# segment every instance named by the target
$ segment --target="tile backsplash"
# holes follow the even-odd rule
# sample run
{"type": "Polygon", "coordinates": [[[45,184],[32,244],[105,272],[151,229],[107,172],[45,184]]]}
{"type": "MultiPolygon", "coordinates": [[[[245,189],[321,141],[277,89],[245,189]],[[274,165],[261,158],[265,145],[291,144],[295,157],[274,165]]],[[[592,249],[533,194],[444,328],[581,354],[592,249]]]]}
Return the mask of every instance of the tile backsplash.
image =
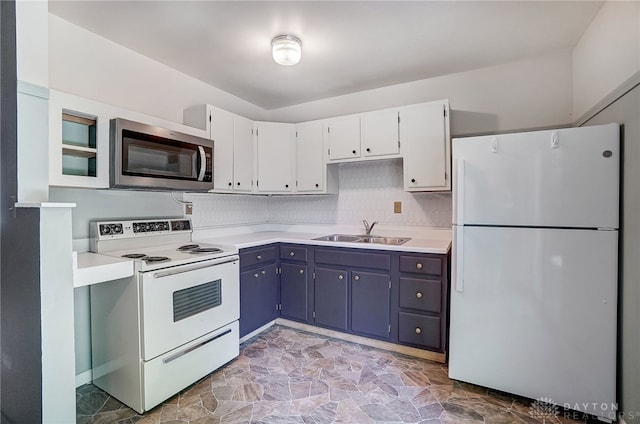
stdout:
{"type": "Polygon", "coordinates": [[[193,202],[194,208],[192,219],[195,228],[226,225],[236,225],[271,222],[282,223],[310,223],[359,225],[364,218],[370,221],[376,220],[383,226],[400,226],[451,227],[451,193],[408,193],[403,191],[402,182],[402,164],[400,160],[381,160],[379,161],[339,164],[339,191],[337,195],[273,196],[230,195],[216,194],[186,194],[185,199],[193,202]],[[402,212],[398,214],[393,213],[396,200],[402,202],[402,212]]]}

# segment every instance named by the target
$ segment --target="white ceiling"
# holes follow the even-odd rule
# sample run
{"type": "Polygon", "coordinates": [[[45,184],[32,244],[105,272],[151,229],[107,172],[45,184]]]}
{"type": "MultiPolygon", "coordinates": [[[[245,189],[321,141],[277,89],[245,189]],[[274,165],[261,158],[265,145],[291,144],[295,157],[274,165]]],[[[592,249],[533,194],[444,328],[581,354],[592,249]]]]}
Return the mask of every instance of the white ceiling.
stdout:
{"type": "Polygon", "coordinates": [[[601,1],[442,1],[282,1],[61,1],[53,0],[48,4],[51,13],[207,83],[244,99],[267,110],[369,89],[470,70],[539,55],[571,50],[602,5],[601,1]],[[274,63],[270,55],[271,38],[286,33],[297,35],[303,42],[302,61],[295,67],[283,67],[274,63]]]}

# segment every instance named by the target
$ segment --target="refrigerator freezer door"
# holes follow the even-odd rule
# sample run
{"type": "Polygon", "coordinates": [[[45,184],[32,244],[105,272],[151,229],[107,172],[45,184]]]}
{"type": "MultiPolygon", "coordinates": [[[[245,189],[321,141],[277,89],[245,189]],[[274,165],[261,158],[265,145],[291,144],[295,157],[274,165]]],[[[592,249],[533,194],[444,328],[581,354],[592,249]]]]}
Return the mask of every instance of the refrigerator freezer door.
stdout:
{"type": "Polygon", "coordinates": [[[607,416],[614,409],[616,369],[617,231],[569,230],[481,227],[459,227],[458,239],[462,236],[464,253],[455,265],[464,279],[463,290],[451,292],[450,353],[449,377],[535,399],[548,397],[557,404],[596,415],[607,416]]]}
{"type": "Polygon", "coordinates": [[[454,165],[457,169],[454,173],[454,196],[457,206],[453,215],[454,225],[496,225],[597,228],[618,228],[618,207],[620,153],[619,146],[619,127],[616,123],[608,125],[492,136],[454,139],[453,146],[454,165]]]}

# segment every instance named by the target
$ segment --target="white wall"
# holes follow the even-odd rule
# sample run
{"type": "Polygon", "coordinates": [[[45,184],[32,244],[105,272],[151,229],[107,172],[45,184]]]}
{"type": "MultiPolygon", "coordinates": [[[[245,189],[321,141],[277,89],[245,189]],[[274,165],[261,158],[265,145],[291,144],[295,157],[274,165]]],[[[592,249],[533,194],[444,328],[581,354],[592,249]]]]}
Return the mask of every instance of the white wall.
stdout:
{"type": "Polygon", "coordinates": [[[48,45],[48,1],[36,1],[18,0],[16,3],[16,21],[17,77],[19,81],[24,81],[44,87],[48,87],[48,55],[46,54],[48,45]]]}
{"type": "Polygon", "coordinates": [[[269,111],[268,120],[288,122],[298,122],[346,114],[448,98],[452,108],[451,133],[457,135],[500,132],[524,129],[566,125],[572,122],[572,66],[571,51],[491,67],[350,94],[269,111]]]}
{"type": "Polygon", "coordinates": [[[399,227],[451,227],[451,193],[409,193],[403,191],[402,163],[399,159],[334,165],[339,167],[339,193],[335,195],[273,196],[185,194],[185,200],[193,201],[193,210],[192,221],[195,228],[201,228],[264,223],[334,224],[360,226],[363,219],[371,221],[377,220],[380,225],[399,227]],[[402,201],[402,211],[399,215],[393,212],[394,201],[402,201]]]}
{"type": "Polygon", "coordinates": [[[623,157],[620,277],[619,293],[618,384],[618,394],[619,410],[627,423],[640,422],[640,325],[640,289],[638,285],[640,278],[640,265],[637,260],[640,255],[640,198],[636,185],[640,177],[640,86],[624,94],[625,90],[640,82],[640,2],[606,2],[595,17],[574,49],[574,94],[573,104],[575,118],[581,122],[587,120],[586,126],[614,122],[622,123],[622,147],[623,157]]]}
{"type": "Polygon", "coordinates": [[[181,123],[183,109],[198,104],[211,104],[253,119],[265,119],[265,111],[259,107],[126,48],[53,15],[49,15],[49,80],[50,88],[97,100],[106,103],[181,123]]]}
{"type": "Polygon", "coordinates": [[[573,108],[574,120],[578,119],[601,100],[612,92],[630,77],[640,70],[640,31],[638,23],[640,18],[640,3],[636,1],[627,2],[623,1],[604,2],[602,7],[575,47],[573,53],[573,108]]]}
{"type": "Polygon", "coordinates": [[[313,223],[355,225],[360,226],[362,220],[376,221],[385,226],[432,227],[451,227],[451,193],[409,193],[403,191],[402,160],[381,160],[379,161],[333,165],[339,167],[339,193],[334,196],[313,196],[305,198],[286,196],[270,198],[269,208],[270,222],[297,223],[313,223]],[[394,214],[394,201],[402,201],[402,213],[394,214]]]}

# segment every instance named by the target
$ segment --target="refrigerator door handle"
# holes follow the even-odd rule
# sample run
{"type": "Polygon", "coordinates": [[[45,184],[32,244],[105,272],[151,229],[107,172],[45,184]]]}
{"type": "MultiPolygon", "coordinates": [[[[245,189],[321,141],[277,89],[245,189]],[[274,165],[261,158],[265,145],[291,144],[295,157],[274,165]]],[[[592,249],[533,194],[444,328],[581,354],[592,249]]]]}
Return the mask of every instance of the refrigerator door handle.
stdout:
{"type": "Polygon", "coordinates": [[[452,257],[452,278],[457,292],[463,292],[464,288],[464,274],[463,270],[464,262],[464,238],[463,236],[464,226],[454,226],[453,231],[453,245],[454,249],[452,257]]]}
{"type": "Polygon", "coordinates": [[[455,164],[456,170],[454,184],[453,209],[453,225],[464,225],[464,204],[465,192],[464,188],[465,166],[465,161],[462,159],[457,159],[455,164]]]}

